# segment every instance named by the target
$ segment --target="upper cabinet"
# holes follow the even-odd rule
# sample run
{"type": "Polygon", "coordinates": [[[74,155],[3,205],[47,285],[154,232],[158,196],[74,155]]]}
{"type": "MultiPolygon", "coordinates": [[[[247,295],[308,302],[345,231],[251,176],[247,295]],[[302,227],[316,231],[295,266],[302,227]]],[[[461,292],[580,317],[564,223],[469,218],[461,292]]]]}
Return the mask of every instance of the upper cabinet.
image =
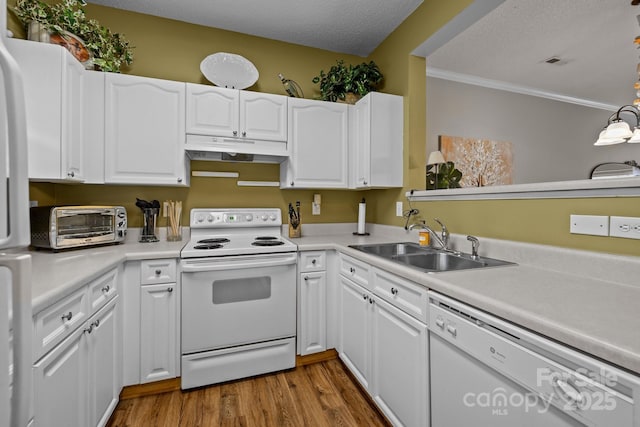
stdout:
{"type": "Polygon", "coordinates": [[[34,180],[57,181],[83,181],[83,126],[85,109],[85,97],[83,96],[85,71],[82,65],[62,46],[14,39],[7,39],[6,44],[21,68],[24,82],[26,102],[29,169],[29,178],[34,180]]]}
{"type": "Polygon", "coordinates": [[[287,155],[287,96],[223,88],[187,83],[187,96],[186,119],[187,145],[190,149],[204,149],[244,153],[287,155]]]}
{"type": "Polygon", "coordinates": [[[105,77],[105,183],[114,183],[186,186],[189,181],[189,168],[184,152],[185,124],[185,83],[136,76],[108,73],[105,77]]]}
{"type": "Polygon", "coordinates": [[[403,98],[399,96],[376,92],[370,92],[351,108],[349,120],[350,134],[350,188],[364,189],[369,188],[402,187],[403,183],[403,98]]]}
{"type": "Polygon", "coordinates": [[[288,112],[288,139],[291,149],[289,158],[281,164],[280,173],[281,188],[348,188],[348,104],[335,103],[297,98],[290,98],[288,112]]]}

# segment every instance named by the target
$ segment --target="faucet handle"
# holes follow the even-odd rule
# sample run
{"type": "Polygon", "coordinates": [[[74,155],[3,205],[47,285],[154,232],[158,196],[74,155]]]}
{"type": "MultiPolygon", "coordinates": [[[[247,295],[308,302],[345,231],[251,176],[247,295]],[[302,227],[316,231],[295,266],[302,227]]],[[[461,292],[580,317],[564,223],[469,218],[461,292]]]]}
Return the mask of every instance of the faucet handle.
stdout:
{"type": "Polygon", "coordinates": [[[478,251],[480,243],[479,242],[478,238],[474,237],[475,236],[467,235],[467,240],[471,242],[472,246],[472,257],[474,258],[478,258],[478,251]]]}

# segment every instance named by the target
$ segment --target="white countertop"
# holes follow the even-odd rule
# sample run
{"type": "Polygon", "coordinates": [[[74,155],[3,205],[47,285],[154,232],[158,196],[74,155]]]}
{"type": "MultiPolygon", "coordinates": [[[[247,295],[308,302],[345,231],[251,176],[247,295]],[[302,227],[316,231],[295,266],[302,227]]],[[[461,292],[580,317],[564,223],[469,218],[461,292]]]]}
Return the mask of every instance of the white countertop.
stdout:
{"type": "MultiPolygon", "coordinates": [[[[290,239],[301,250],[338,250],[524,327],[640,375],[640,284],[636,284],[640,270],[640,257],[626,257],[480,238],[480,255],[517,262],[519,265],[474,270],[429,274],[347,247],[348,245],[407,241],[417,241],[417,233],[407,233],[397,227],[371,226],[374,231],[371,236],[353,236],[349,225],[320,225],[315,227],[304,226],[302,238],[290,239]]],[[[33,280],[32,297],[34,314],[124,261],[135,260],[179,257],[180,250],[186,242],[187,238],[180,242],[139,243],[131,238],[125,244],[56,253],[33,251],[33,280]]],[[[462,239],[455,235],[452,243],[465,244],[462,239]]]]}

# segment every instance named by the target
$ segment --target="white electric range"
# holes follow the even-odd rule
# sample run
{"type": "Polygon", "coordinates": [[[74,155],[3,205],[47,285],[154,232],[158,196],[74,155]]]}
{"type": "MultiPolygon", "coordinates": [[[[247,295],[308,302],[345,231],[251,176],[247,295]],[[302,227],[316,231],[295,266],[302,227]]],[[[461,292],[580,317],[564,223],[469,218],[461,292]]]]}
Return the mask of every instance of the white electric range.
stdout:
{"type": "Polygon", "coordinates": [[[182,388],[186,389],[295,367],[296,303],[296,274],[297,246],[281,236],[282,215],[280,209],[193,209],[190,214],[191,238],[181,252],[182,284],[182,388]]]}

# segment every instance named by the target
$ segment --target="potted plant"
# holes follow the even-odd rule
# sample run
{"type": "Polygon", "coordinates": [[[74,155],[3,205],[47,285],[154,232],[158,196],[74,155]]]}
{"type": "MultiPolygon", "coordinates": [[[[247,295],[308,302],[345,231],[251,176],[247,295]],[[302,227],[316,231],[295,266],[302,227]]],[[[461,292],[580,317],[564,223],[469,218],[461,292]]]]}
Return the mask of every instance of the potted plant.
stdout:
{"type": "Polygon", "coordinates": [[[449,161],[439,165],[439,168],[436,174],[435,165],[428,165],[426,171],[426,190],[457,188],[461,188],[460,181],[462,177],[462,173],[459,169],[455,168],[454,162],[449,161]]]}
{"type": "Polygon", "coordinates": [[[322,69],[319,75],[312,79],[314,84],[320,84],[320,99],[333,102],[340,101],[350,101],[354,97],[348,94],[354,94],[355,98],[351,104],[361,97],[376,89],[383,79],[383,75],[375,62],[371,60],[368,64],[364,62],[358,65],[345,65],[343,60],[336,60],[337,63],[330,68],[326,74],[322,69]]]}
{"type": "Polygon", "coordinates": [[[65,45],[77,58],[83,62],[77,51],[81,51],[81,43],[90,52],[93,64],[103,71],[119,72],[122,65],[130,65],[133,59],[132,48],[127,40],[123,35],[111,32],[108,28],[101,26],[95,19],[87,19],[84,10],[86,3],[82,0],[64,0],[59,4],[50,5],[39,0],[18,0],[13,11],[18,18],[28,27],[28,39],[48,42],[52,35],[62,40],[59,44],[65,45]]]}

